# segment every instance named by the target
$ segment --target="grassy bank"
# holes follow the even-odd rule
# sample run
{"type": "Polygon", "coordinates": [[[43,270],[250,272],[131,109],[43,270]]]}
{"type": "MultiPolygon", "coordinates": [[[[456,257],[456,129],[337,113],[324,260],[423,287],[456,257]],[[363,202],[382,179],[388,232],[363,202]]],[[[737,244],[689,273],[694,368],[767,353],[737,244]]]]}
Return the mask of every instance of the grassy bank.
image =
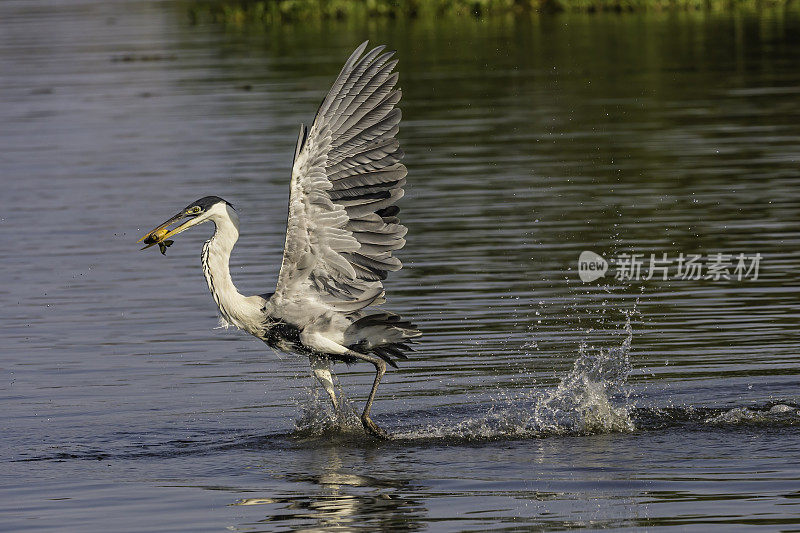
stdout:
{"type": "Polygon", "coordinates": [[[190,11],[194,18],[236,25],[315,19],[338,19],[372,17],[405,18],[432,18],[444,16],[460,16],[483,17],[495,15],[522,14],[534,12],[546,13],[566,11],[585,12],[615,11],[620,12],[641,11],[692,10],[708,10],[717,11],[743,8],[754,9],[761,7],[787,5],[798,0],[210,0],[193,2],[190,11]]]}

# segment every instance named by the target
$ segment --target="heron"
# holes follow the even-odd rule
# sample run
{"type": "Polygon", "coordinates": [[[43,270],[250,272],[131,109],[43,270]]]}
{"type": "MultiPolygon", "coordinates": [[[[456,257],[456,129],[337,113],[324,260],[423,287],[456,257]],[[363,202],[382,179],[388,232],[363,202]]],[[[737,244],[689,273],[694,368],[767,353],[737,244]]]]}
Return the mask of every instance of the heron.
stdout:
{"type": "Polygon", "coordinates": [[[239,236],[239,218],[232,204],[217,196],[206,196],[193,202],[144,236],[145,249],[158,244],[163,254],[172,242],[169,238],[206,222],[214,223],[214,234],[202,245],[201,268],[224,325],[232,325],[260,339],[276,351],[308,357],[312,373],[328,394],[336,412],[340,408],[333,382],[332,369],[333,363],[371,363],[375,369],[374,381],[360,418],[366,432],[378,438],[387,438],[388,434],[371,420],[370,412],[379,385],[388,365],[397,368],[397,359],[406,359],[421,331],[411,322],[378,306],[386,302],[383,283],[389,272],[401,270],[402,264],[393,254],[404,246],[407,228],[399,222],[396,202],[403,196],[407,170],[401,161],[404,155],[396,138],[402,114],[397,105],[401,97],[393,52],[380,45],[365,52],[368,42],[364,42],[350,55],[321,104],[310,128],[301,124],[292,166],[286,237],[275,292],[248,296],[239,293],[230,276],[229,259],[239,236]]]}

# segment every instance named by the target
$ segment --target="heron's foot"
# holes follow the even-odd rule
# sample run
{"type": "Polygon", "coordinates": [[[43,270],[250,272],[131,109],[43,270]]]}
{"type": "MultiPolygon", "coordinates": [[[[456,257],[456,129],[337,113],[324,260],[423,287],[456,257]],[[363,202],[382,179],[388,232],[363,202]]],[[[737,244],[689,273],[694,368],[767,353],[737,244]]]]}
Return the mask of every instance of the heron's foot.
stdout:
{"type": "Polygon", "coordinates": [[[361,419],[363,426],[367,433],[379,439],[384,440],[389,440],[389,435],[383,430],[374,423],[368,415],[362,415],[361,419]]]}

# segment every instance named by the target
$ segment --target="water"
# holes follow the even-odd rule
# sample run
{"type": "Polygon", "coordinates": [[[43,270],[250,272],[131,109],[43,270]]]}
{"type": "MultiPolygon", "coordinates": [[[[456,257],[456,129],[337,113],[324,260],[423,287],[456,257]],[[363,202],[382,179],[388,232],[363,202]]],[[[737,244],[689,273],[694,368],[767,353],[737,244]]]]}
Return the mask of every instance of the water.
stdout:
{"type": "MultiPolygon", "coordinates": [[[[796,12],[563,16],[524,19],[336,22],[262,28],[226,28],[192,22],[183,3],[6,1],[0,4],[0,127],[2,323],[0,529],[11,531],[434,530],[621,528],[797,530],[800,526],[800,369],[798,365],[800,160],[800,18],[796,12]],[[275,357],[260,342],[220,329],[198,264],[205,228],[181,235],[166,256],[137,250],[136,238],[195,198],[214,193],[236,204],[244,234],[233,258],[234,278],[243,293],[264,293],[274,284],[282,246],[289,167],[298,123],[309,120],[346,55],[365,38],[397,47],[404,92],[402,140],[411,176],[402,215],[410,230],[403,270],[388,281],[389,308],[412,318],[426,333],[413,359],[387,374],[373,411],[375,420],[397,437],[386,444],[365,440],[351,412],[336,420],[301,359],[275,357]],[[758,280],[601,280],[583,284],[577,274],[577,257],[585,249],[611,259],[623,253],[762,254],[758,280]]],[[[339,370],[349,412],[359,410],[372,379],[368,367],[339,370]]]]}

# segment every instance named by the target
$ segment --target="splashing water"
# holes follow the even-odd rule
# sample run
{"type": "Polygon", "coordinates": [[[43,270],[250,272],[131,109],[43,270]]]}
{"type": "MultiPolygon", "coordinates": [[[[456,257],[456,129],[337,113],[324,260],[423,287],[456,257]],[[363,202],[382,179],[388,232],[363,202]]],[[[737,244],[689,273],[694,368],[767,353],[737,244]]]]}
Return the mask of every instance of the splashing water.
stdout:
{"type": "Polygon", "coordinates": [[[349,401],[336,377],[334,376],[337,397],[339,404],[339,411],[334,411],[328,396],[321,392],[313,377],[311,385],[305,391],[310,397],[294,399],[294,403],[300,412],[300,416],[295,421],[294,436],[299,438],[332,437],[347,437],[358,436],[363,437],[363,429],[354,405],[349,401]]]}
{"type": "MultiPolygon", "coordinates": [[[[501,404],[497,402],[490,406],[486,414],[455,422],[450,421],[394,433],[394,438],[407,439],[454,438],[460,439],[527,438],[564,434],[584,434],[614,431],[630,431],[634,429],[625,385],[631,370],[629,355],[633,334],[628,313],[624,327],[625,338],[620,346],[608,348],[592,348],[583,343],[579,348],[578,356],[571,369],[554,389],[530,391],[513,401],[501,404]]],[[[345,437],[363,433],[356,410],[339,388],[340,412],[335,414],[326,397],[322,398],[316,387],[311,397],[297,402],[301,414],[295,423],[295,437],[306,438],[337,435],[345,437]]]]}
{"type": "Polygon", "coordinates": [[[760,409],[756,408],[737,407],[718,413],[713,413],[709,416],[705,417],[704,423],[708,425],[719,426],[756,425],[774,426],[783,425],[787,426],[792,425],[796,425],[800,423],[800,410],[796,406],[779,403],[769,407],[765,407],[760,409]]]}
{"type": "Polygon", "coordinates": [[[563,377],[556,388],[545,391],[532,391],[519,400],[503,406],[492,406],[487,414],[452,424],[435,425],[396,434],[398,438],[408,439],[429,438],[487,439],[498,438],[529,438],[567,434],[584,434],[614,431],[632,431],[634,427],[627,401],[628,395],[624,387],[631,370],[629,355],[633,334],[628,314],[624,328],[626,336],[620,346],[611,348],[590,348],[583,344],[579,348],[578,356],[570,372],[563,377]],[[620,405],[616,405],[618,397],[622,400],[620,405]]]}
{"type": "Polygon", "coordinates": [[[584,343],[579,350],[579,356],[570,372],[561,381],[556,389],[540,396],[535,404],[534,415],[529,421],[530,430],[538,432],[553,433],[586,433],[602,431],[632,431],[634,427],[626,401],[628,396],[624,388],[632,368],[629,358],[632,336],[629,316],[625,326],[626,336],[621,346],[607,349],[601,348],[591,352],[584,343]],[[624,400],[622,405],[615,405],[614,399],[621,396],[624,400]]]}

